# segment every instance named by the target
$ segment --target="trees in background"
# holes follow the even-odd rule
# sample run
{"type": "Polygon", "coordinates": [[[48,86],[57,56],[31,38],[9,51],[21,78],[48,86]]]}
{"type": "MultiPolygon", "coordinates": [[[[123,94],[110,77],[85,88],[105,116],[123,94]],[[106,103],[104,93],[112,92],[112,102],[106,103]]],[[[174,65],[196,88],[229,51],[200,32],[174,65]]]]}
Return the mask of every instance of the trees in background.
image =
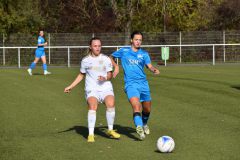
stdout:
{"type": "Polygon", "coordinates": [[[111,32],[114,27],[114,17],[111,6],[109,5],[108,0],[90,0],[92,1],[84,0],[76,0],[72,1],[66,0],[42,0],[43,5],[41,7],[42,12],[41,16],[48,20],[45,22],[45,27],[48,31],[53,32],[111,32]]]}
{"type": "Polygon", "coordinates": [[[186,31],[203,30],[207,30],[211,28],[206,27],[214,20],[216,15],[215,12],[220,5],[223,0],[170,0],[172,1],[164,0],[158,0],[154,1],[150,0],[142,0],[136,5],[135,14],[132,24],[136,24],[132,26],[134,29],[141,28],[145,31],[161,31],[159,32],[166,31],[186,31]]]}
{"type": "Polygon", "coordinates": [[[39,6],[39,2],[34,0],[23,0],[19,1],[11,0],[1,0],[0,3],[0,32],[5,33],[11,33],[18,32],[27,33],[31,32],[35,30],[40,26],[44,25],[46,20],[45,19],[41,17],[39,9],[37,6],[39,6]]]}
{"type": "Polygon", "coordinates": [[[219,30],[234,30],[232,29],[239,30],[240,28],[240,1],[238,0],[225,0],[224,2],[220,4],[218,8],[216,10],[216,15],[214,21],[211,22],[211,28],[219,30]]]}
{"type": "Polygon", "coordinates": [[[115,31],[128,33],[132,30],[142,30],[146,32],[181,31],[210,30],[237,30],[240,26],[240,4],[239,0],[153,0],[90,0],[34,0],[23,0],[19,1],[11,0],[0,0],[0,32],[5,33],[13,33],[17,32],[22,33],[27,33],[36,32],[40,28],[44,28],[49,32],[115,32],[115,31]]]}

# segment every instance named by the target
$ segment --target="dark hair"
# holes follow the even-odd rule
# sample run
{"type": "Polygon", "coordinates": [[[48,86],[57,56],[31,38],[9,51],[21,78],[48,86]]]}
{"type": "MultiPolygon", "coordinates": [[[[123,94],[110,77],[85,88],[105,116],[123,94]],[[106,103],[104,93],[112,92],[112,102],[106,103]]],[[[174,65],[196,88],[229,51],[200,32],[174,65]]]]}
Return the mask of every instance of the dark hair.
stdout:
{"type": "Polygon", "coordinates": [[[143,36],[142,32],[138,31],[134,31],[133,33],[132,31],[131,38],[132,39],[133,39],[135,35],[141,35],[143,38],[143,36]]]}
{"type": "MultiPolygon", "coordinates": [[[[38,32],[38,36],[42,30],[44,33],[44,29],[43,28],[39,28],[38,32]]],[[[45,33],[43,36],[44,40],[45,38],[45,33]]]]}
{"type": "MultiPolygon", "coordinates": [[[[93,40],[99,40],[101,43],[101,39],[97,37],[92,37],[89,42],[89,46],[92,46],[91,45],[93,40]]],[[[92,54],[90,47],[89,47],[87,52],[89,53],[87,54],[92,54]]]]}
{"type": "Polygon", "coordinates": [[[44,31],[44,29],[43,28],[39,28],[38,30],[38,34],[41,32],[39,31],[44,31]]]}
{"type": "Polygon", "coordinates": [[[94,37],[90,39],[89,44],[90,45],[91,45],[93,40],[99,40],[101,43],[101,39],[97,37],[94,37]]]}

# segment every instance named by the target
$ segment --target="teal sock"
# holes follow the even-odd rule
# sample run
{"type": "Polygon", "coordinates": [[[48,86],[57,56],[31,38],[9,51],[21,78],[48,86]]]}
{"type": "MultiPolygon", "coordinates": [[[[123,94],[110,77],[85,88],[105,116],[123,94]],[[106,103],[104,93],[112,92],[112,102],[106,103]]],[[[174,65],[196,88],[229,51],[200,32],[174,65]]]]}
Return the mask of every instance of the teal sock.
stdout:
{"type": "Polygon", "coordinates": [[[142,128],[143,124],[143,123],[141,115],[139,112],[135,112],[133,115],[133,118],[135,126],[141,126],[142,128]]]}
{"type": "Polygon", "coordinates": [[[42,66],[44,71],[47,71],[47,64],[43,64],[42,66]]]}
{"type": "Polygon", "coordinates": [[[30,69],[34,69],[36,65],[36,63],[32,62],[30,66],[30,69]]]}

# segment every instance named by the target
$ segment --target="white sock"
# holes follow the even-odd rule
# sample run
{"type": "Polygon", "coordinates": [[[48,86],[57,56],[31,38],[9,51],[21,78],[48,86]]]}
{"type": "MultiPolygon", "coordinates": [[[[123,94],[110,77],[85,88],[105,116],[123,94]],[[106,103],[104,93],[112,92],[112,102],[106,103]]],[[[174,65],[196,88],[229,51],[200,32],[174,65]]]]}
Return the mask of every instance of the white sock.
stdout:
{"type": "Polygon", "coordinates": [[[115,107],[111,108],[107,108],[106,112],[106,116],[108,127],[109,130],[113,130],[113,126],[115,117],[115,107]]]}
{"type": "Polygon", "coordinates": [[[94,130],[96,119],[96,111],[94,110],[89,110],[88,113],[88,123],[89,135],[94,135],[94,130]]]}

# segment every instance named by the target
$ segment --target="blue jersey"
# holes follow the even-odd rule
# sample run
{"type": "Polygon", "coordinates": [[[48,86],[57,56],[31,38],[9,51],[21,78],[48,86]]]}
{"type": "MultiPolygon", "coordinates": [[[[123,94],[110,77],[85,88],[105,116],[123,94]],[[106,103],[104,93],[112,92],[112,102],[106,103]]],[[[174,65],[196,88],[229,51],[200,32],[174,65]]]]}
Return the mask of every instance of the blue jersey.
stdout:
{"type": "MultiPolygon", "coordinates": [[[[43,37],[39,36],[38,39],[38,45],[40,44],[44,44],[45,43],[45,39],[43,37]]],[[[38,46],[38,51],[39,50],[44,51],[44,46],[38,46]]]]}
{"type": "Polygon", "coordinates": [[[122,48],[112,54],[113,57],[121,59],[121,63],[124,71],[124,78],[125,84],[129,83],[130,82],[140,82],[146,81],[146,75],[144,72],[144,66],[150,64],[151,62],[148,52],[140,48],[137,52],[135,52],[130,48],[132,47],[126,47],[122,48]]]}

